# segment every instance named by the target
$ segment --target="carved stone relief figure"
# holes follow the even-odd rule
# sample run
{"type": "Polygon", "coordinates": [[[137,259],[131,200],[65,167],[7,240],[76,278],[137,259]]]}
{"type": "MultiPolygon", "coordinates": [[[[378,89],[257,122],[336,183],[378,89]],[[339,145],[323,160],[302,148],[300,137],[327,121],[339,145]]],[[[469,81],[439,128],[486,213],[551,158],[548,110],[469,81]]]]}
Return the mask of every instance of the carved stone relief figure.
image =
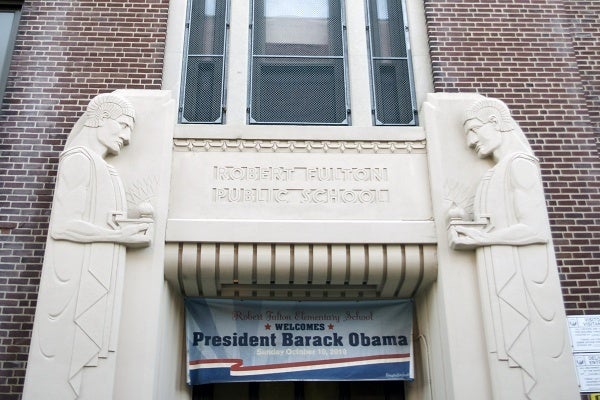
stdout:
{"type": "Polygon", "coordinates": [[[505,103],[494,99],[483,99],[472,104],[466,111],[464,117],[464,130],[468,146],[481,158],[491,158],[495,165],[482,177],[475,195],[473,208],[474,220],[465,222],[462,210],[450,210],[449,238],[451,247],[456,250],[476,249],[486,339],[490,356],[490,371],[495,393],[494,399],[517,399],[506,389],[522,383],[524,399],[570,399],[577,395],[571,383],[574,377],[559,280],[552,244],[538,162],[520,128],[513,119],[505,103]],[[514,382],[515,377],[522,382],[514,382]]]}
{"type": "MultiPolygon", "coordinates": [[[[73,399],[79,397],[87,367],[100,367],[116,348],[121,302],[126,247],[144,247],[150,244],[152,217],[127,220],[127,203],[122,182],[117,171],[104,160],[108,155],[117,156],[129,142],[134,125],[135,111],[128,101],[114,94],[103,94],[92,99],[83,115],[72,130],[60,159],[52,213],[26,379],[35,384],[26,384],[24,399],[73,399]]],[[[110,378],[110,371],[103,375],[110,378]]]]}

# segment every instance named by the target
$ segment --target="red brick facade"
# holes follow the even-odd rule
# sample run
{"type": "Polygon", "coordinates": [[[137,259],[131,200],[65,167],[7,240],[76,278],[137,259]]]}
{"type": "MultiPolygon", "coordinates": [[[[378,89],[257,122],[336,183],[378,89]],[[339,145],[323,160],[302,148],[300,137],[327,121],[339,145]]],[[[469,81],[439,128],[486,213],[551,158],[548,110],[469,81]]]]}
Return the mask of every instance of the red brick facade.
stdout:
{"type": "MultiPolygon", "coordinates": [[[[453,0],[424,0],[433,68],[435,90],[441,92],[477,92],[505,100],[530,139],[542,165],[549,209],[568,313],[600,314],[600,165],[598,150],[600,132],[600,1],[511,0],[507,1],[453,0]]],[[[99,93],[121,88],[160,89],[169,0],[59,0],[25,1],[0,117],[0,399],[19,399],[23,381],[40,274],[58,156],[67,133],[90,98],[99,93]]],[[[359,0],[346,0],[347,5],[359,0]]]]}
{"type": "Polygon", "coordinates": [[[426,12],[433,69],[435,90],[442,92],[476,92],[505,100],[528,136],[541,163],[553,233],[561,274],[567,310],[571,314],[600,314],[600,163],[597,144],[600,128],[600,3],[591,1],[518,0],[501,2],[467,0],[425,0],[426,12]]]}
{"type": "Polygon", "coordinates": [[[58,156],[67,134],[91,97],[99,93],[121,88],[160,89],[169,0],[112,0],[104,1],[78,0],[50,1],[24,1],[21,19],[0,118],[1,157],[0,162],[0,230],[0,399],[18,399],[21,392],[34,313],[58,156]]]}
{"type": "Polygon", "coordinates": [[[573,46],[587,104],[591,124],[595,132],[596,140],[600,139],[600,36],[600,3],[592,1],[569,1],[565,3],[567,15],[570,17],[570,24],[569,28],[572,33],[573,46]]]}
{"type": "Polygon", "coordinates": [[[541,163],[556,252],[560,269],[567,314],[600,314],[600,162],[598,145],[600,137],[600,3],[592,1],[517,0],[501,2],[470,0],[425,0],[427,21],[435,90],[442,92],[476,92],[505,100],[526,133],[541,163]]]}

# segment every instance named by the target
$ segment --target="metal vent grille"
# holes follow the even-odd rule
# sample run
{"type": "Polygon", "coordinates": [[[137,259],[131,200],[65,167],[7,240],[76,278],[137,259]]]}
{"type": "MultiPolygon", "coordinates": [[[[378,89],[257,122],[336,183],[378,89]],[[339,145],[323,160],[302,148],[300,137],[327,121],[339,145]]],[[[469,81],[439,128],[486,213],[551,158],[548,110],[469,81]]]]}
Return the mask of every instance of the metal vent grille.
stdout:
{"type": "Polygon", "coordinates": [[[343,84],[343,60],[335,60],[313,59],[308,62],[303,59],[279,59],[263,58],[254,62],[253,77],[253,95],[252,122],[279,123],[344,123],[346,119],[346,111],[345,94],[343,84]]]}
{"type": "Polygon", "coordinates": [[[408,73],[408,65],[406,60],[379,60],[373,60],[373,66],[375,93],[375,98],[377,106],[377,120],[383,124],[398,124],[405,125],[413,123],[414,117],[411,90],[411,86],[410,77],[408,73]]]}
{"type": "Polygon", "coordinates": [[[416,109],[414,95],[414,86],[412,76],[408,40],[408,28],[406,24],[404,6],[402,0],[369,0],[369,31],[370,41],[374,112],[375,121],[376,125],[416,125],[416,109]]]}
{"type": "Polygon", "coordinates": [[[341,0],[255,0],[253,4],[250,123],[314,124],[347,124],[347,106],[342,8],[341,0]]]}
{"type": "Polygon", "coordinates": [[[182,104],[180,118],[181,122],[193,122],[216,123],[222,122],[222,112],[224,100],[224,77],[226,46],[226,40],[227,0],[190,0],[190,9],[186,35],[187,49],[182,92],[182,104]]]}
{"type": "Polygon", "coordinates": [[[188,58],[185,87],[185,95],[183,111],[183,117],[185,121],[192,122],[220,122],[221,118],[221,104],[223,72],[223,61],[221,57],[206,57],[190,56],[188,58]]]}

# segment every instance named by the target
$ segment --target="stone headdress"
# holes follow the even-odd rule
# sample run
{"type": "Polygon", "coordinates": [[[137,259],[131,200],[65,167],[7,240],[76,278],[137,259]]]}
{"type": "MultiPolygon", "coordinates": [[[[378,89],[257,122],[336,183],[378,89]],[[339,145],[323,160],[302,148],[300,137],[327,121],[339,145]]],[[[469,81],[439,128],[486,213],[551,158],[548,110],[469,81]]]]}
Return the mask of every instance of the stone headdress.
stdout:
{"type": "Polygon", "coordinates": [[[497,129],[504,134],[513,134],[524,147],[528,153],[533,154],[528,141],[522,130],[512,116],[508,107],[503,101],[493,98],[484,98],[470,105],[463,113],[463,124],[467,130],[470,122],[477,120],[483,123],[489,122],[492,116],[496,117],[497,125],[497,129]]]}
{"type": "Polygon", "coordinates": [[[489,98],[485,98],[475,102],[464,111],[463,118],[464,123],[473,119],[477,119],[483,122],[487,122],[492,115],[496,116],[498,119],[498,128],[501,132],[505,132],[513,130],[517,127],[517,125],[512,117],[509,109],[505,103],[497,99],[489,98]]]}
{"type": "Polygon", "coordinates": [[[102,125],[102,119],[112,119],[114,120],[122,115],[130,116],[133,119],[135,119],[135,112],[132,106],[128,101],[121,97],[111,93],[107,93],[105,94],[101,94],[93,98],[88,105],[83,117],[85,118],[84,126],[95,128],[102,125]]]}
{"type": "Polygon", "coordinates": [[[95,128],[103,125],[103,120],[115,120],[120,116],[125,115],[135,119],[135,111],[131,103],[122,97],[113,93],[104,93],[93,98],[88,105],[84,113],[74,126],[67,140],[66,149],[73,139],[81,132],[84,127],[95,128]]]}

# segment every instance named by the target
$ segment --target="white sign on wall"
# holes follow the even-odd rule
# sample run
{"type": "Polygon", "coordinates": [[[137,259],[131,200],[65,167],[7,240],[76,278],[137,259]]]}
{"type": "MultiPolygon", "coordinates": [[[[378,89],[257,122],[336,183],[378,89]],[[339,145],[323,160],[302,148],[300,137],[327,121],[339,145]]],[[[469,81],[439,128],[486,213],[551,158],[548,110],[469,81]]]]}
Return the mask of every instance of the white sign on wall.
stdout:
{"type": "Polygon", "coordinates": [[[580,392],[593,392],[600,391],[600,315],[585,315],[568,317],[569,330],[573,349],[575,362],[580,388],[580,392]]]}
{"type": "Polygon", "coordinates": [[[586,315],[584,316],[576,316],[568,317],[569,329],[574,353],[581,352],[600,352],[600,315],[586,315]]]}
{"type": "Polygon", "coordinates": [[[600,391],[600,353],[581,353],[579,354],[575,354],[575,361],[581,392],[595,392],[600,391]]]}

